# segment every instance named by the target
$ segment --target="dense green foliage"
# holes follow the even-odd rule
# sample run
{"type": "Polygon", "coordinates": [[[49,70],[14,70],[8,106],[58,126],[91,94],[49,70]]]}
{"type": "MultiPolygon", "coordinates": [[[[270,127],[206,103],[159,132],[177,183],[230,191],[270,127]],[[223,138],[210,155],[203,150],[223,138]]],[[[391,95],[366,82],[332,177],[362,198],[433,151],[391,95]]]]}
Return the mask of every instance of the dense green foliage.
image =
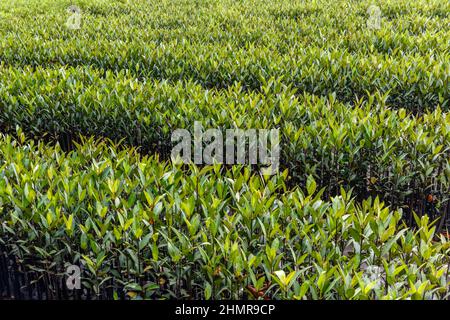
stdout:
{"type": "Polygon", "coordinates": [[[201,121],[205,128],[280,128],[282,137],[281,158],[283,167],[288,169],[293,183],[304,185],[309,174],[313,175],[319,185],[328,187],[327,192],[332,194],[339,190],[339,185],[355,189],[358,195],[373,191],[391,204],[408,204],[410,194],[417,199],[425,193],[435,193],[441,203],[447,202],[450,183],[450,116],[439,109],[419,116],[409,115],[404,109],[390,110],[385,105],[386,97],[376,94],[365,100],[357,101],[353,107],[338,102],[333,94],[323,98],[307,95],[295,95],[295,91],[271,80],[262,89],[264,93],[243,93],[242,86],[236,85],[226,90],[212,90],[204,91],[202,87],[189,83],[171,85],[165,82],[140,83],[124,72],[116,76],[109,72],[102,76],[93,69],[47,70],[39,69],[34,72],[23,73],[12,69],[3,70],[0,93],[3,112],[0,116],[0,122],[6,130],[13,131],[17,124],[38,138],[47,132],[60,141],[65,137],[75,137],[79,134],[102,136],[117,140],[124,139],[128,144],[137,145],[148,151],[156,151],[163,157],[168,157],[171,149],[170,133],[177,128],[193,129],[194,121],[201,121]]]}
{"type": "Polygon", "coordinates": [[[83,67],[87,65],[95,68],[117,72],[126,68],[138,79],[192,80],[207,88],[226,88],[239,81],[246,90],[259,90],[266,78],[280,78],[282,82],[312,94],[325,95],[335,91],[340,100],[351,103],[356,95],[360,97],[377,90],[390,95],[388,101],[392,105],[418,111],[441,104],[446,110],[449,106],[450,32],[448,27],[450,6],[447,0],[421,1],[394,0],[380,2],[383,18],[381,30],[372,30],[366,27],[367,9],[373,1],[259,1],[212,0],[204,1],[116,1],[84,0],[75,2],[83,11],[83,27],[75,32],[64,27],[68,15],[65,10],[72,1],[34,1],[2,1],[0,8],[3,13],[0,37],[0,60],[15,67],[40,66],[51,68],[66,66],[83,67]]]}
{"type": "Polygon", "coordinates": [[[450,2],[446,0],[388,0],[384,1],[354,0],[271,1],[255,0],[61,0],[2,0],[0,6],[0,291],[18,297],[43,298],[71,297],[63,284],[65,268],[72,264],[84,266],[82,298],[204,298],[345,299],[441,299],[449,297],[449,244],[442,234],[445,215],[450,215],[450,2]],[[281,172],[271,177],[262,177],[256,167],[224,166],[176,166],[170,163],[171,133],[180,127],[192,131],[196,120],[206,128],[281,129],[281,172]],[[71,3],[81,7],[82,23],[80,30],[66,28],[71,3]],[[374,3],[381,8],[381,29],[368,28],[368,7],[374,3]],[[372,279],[369,270],[380,272],[372,279]]]}
{"type": "MultiPolygon", "coordinates": [[[[433,241],[435,227],[429,227],[428,217],[417,218],[418,230],[407,229],[401,221],[402,211],[391,211],[376,199],[365,201],[358,206],[342,188],[341,194],[324,202],[313,178],[308,180],[306,195],[298,189],[286,191],[285,174],[264,179],[245,168],[236,167],[223,173],[219,165],[201,168],[191,167],[188,173],[152,157],[141,158],[132,150],[120,151],[104,143],[85,142],[68,154],[59,149],[25,143],[21,134],[18,142],[9,136],[0,136],[0,163],[1,247],[15,256],[27,278],[35,280],[43,276],[49,288],[56,287],[65,266],[82,262],[85,266],[85,285],[104,298],[121,297],[125,290],[130,297],[205,298],[240,298],[249,295],[245,287],[264,292],[266,297],[298,299],[442,298],[448,294],[447,277],[449,243],[442,236],[438,242],[433,241]],[[373,265],[380,268],[379,275],[372,278],[367,272],[373,265]]],[[[48,298],[58,294],[47,288],[48,298]]]]}

